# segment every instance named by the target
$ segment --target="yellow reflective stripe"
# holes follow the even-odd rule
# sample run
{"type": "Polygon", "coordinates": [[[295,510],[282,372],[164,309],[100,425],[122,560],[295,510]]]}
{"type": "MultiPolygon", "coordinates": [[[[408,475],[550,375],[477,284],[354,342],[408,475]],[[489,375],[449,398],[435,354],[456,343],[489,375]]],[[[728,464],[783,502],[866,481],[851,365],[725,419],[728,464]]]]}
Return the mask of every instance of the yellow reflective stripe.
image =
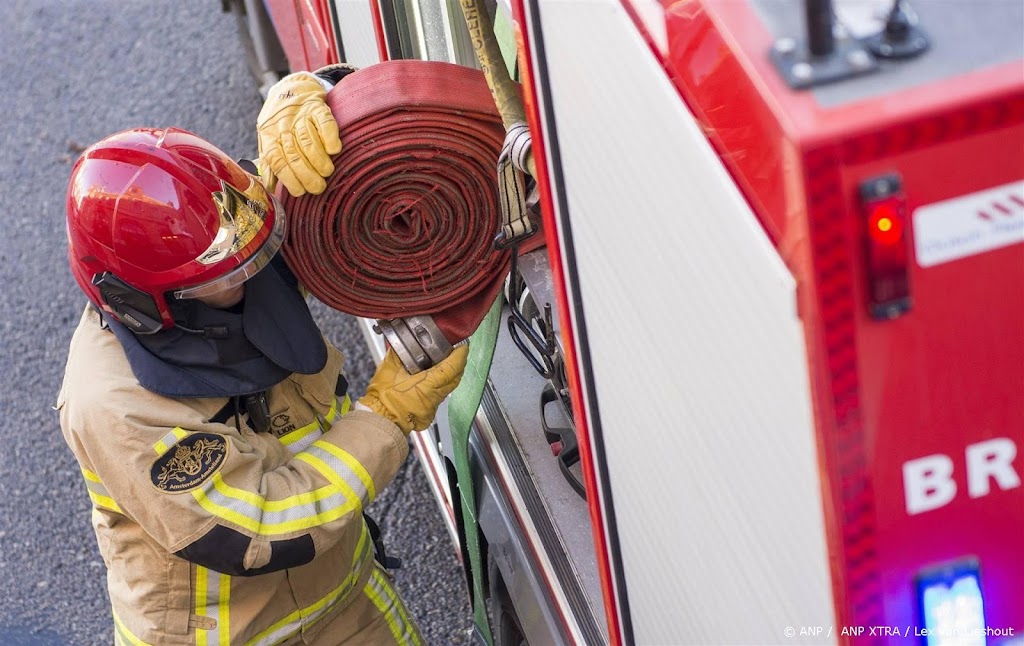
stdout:
{"type": "Polygon", "coordinates": [[[352,572],[361,572],[363,564],[371,556],[372,548],[370,541],[369,530],[364,520],[362,528],[362,532],[356,548],[354,552],[353,565],[352,572]]]}
{"type": "Polygon", "coordinates": [[[346,394],[339,409],[337,397],[333,398],[331,406],[327,412],[323,417],[323,421],[327,422],[327,428],[322,429],[325,431],[342,417],[347,411],[347,409],[350,404],[349,396],[346,394]]]}
{"type": "MultiPolygon", "coordinates": [[[[194,613],[198,616],[205,616],[205,600],[207,596],[207,576],[208,570],[201,566],[197,566],[196,571],[196,578],[194,607],[194,613]]],[[[207,631],[197,626],[195,631],[196,635],[196,642],[197,646],[207,646],[207,631]]]]}
{"type": "Polygon", "coordinates": [[[351,455],[339,447],[330,443],[322,441],[313,442],[313,446],[329,453],[341,461],[359,478],[366,490],[370,500],[376,499],[375,487],[372,478],[360,462],[351,455]]]}
{"type": "Polygon", "coordinates": [[[388,625],[393,636],[398,644],[403,644],[402,636],[402,632],[398,625],[398,620],[390,611],[388,603],[382,596],[378,588],[375,576],[376,572],[376,567],[374,571],[364,587],[363,592],[374,604],[384,617],[388,625]]]}
{"type": "Polygon", "coordinates": [[[397,643],[401,645],[410,644],[417,646],[422,646],[417,630],[405,611],[402,603],[384,576],[377,567],[374,567],[369,580],[364,588],[364,592],[383,615],[397,643]]]}
{"type": "Polygon", "coordinates": [[[103,484],[98,476],[98,475],[91,471],[81,467],[81,471],[86,480],[93,482],[103,484]]]}
{"type": "Polygon", "coordinates": [[[116,513],[123,514],[122,510],[112,498],[100,495],[90,490],[89,495],[96,507],[102,508],[116,513]]]}
{"type": "Polygon", "coordinates": [[[220,644],[230,644],[230,576],[222,574],[220,577],[219,600],[219,607],[220,617],[218,621],[220,644]]]}
{"type": "Polygon", "coordinates": [[[286,446],[292,445],[300,441],[312,433],[321,431],[319,420],[290,432],[278,439],[286,446]]]}
{"type": "Polygon", "coordinates": [[[294,495],[284,499],[276,500],[268,500],[255,493],[230,486],[223,479],[214,476],[214,485],[216,489],[227,496],[235,498],[266,511],[282,511],[293,507],[305,505],[322,500],[335,493],[333,486],[329,485],[320,488],[312,492],[306,492],[294,495]]]}
{"type": "Polygon", "coordinates": [[[292,612],[246,642],[246,646],[267,646],[285,641],[300,631],[304,622],[307,627],[313,624],[321,617],[326,614],[348,595],[355,586],[363,565],[370,556],[371,550],[367,529],[365,523],[353,558],[353,566],[343,582],[318,601],[311,605],[292,612]]]}
{"type": "Polygon", "coordinates": [[[277,644],[291,637],[301,629],[301,610],[296,610],[272,625],[246,642],[246,646],[267,646],[273,644],[277,644]]]}
{"type": "MultiPolygon", "coordinates": [[[[230,593],[230,576],[196,565],[195,607],[194,611],[197,616],[215,618],[217,631],[216,644],[230,644],[230,628],[229,615],[230,593]]],[[[197,646],[207,646],[210,642],[210,637],[213,629],[208,630],[196,627],[196,640],[197,646]]]]}
{"type": "Polygon", "coordinates": [[[154,445],[154,449],[157,454],[161,455],[167,451],[170,447],[188,435],[188,433],[179,427],[176,427],[169,432],[154,445]]]}
{"type": "Polygon", "coordinates": [[[406,607],[399,596],[398,597],[393,588],[379,572],[375,567],[373,571],[373,576],[380,577],[382,584],[394,602],[394,607],[407,629],[407,633],[410,638],[412,643],[416,646],[422,646],[419,636],[417,627],[410,618],[406,607]]]}
{"type": "Polygon", "coordinates": [[[371,575],[376,578],[381,586],[387,593],[394,604],[393,608],[401,619],[404,624],[408,638],[414,646],[422,646],[422,644],[418,630],[414,622],[411,620],[405,605],[394,589],[381,571],[375,567],[371,575]]]}
{"type": "Polygon", "coordinates": [[[96,473],[80,467],[80,469],[85,479],[88,492],[90,498],[96,507],[103,508],[114,512],[123,514],[123,512],[117,503],[112,498],[100,479],[96,473]]]}
{"type": "Polygon", "coordinates": [[[306,621],[307,626],[311,625],[329,611],[353,589],[362,570],[362,566],[371,555],[372,551],[367,528],[364,522],[360,538],[354,551],[353,566],[349,573],[341,584],[318,601],[311,605],[300,610],[301,615],[306,621]]]}
{"type": "Polygon", "coordinates": [[[151,646],[135,636],[123,623],[112,608],[112,615],[115,625],[115,633],[121,642],[135,646],[151,646]]]}
{"type": "MultiPolygon", "coordinates": [[[[280,440],[286,446],[293,444],[307,436],[308,434],[317,430],[327,430],[321,427],[319,418],[311,423],[290,432],[281,437],[280,440]]],[[[330,424],[337,420],[340,416],[338,410],[338,402],[336,396],[332,401],[331,406],[323,418],[330,424]]],[[[348,399],[346,394],[346,400],[348,399]]]]}
{"type": "Polygon", "coordinates": [[[270,535],[286,533],[312,528],[335,520],[358,508],[358,500],[337,491],[333,486],[319,489],[311,494],[302,494],[288,499],[295,501],[301,498],[302,502],[296,502],[280,511],[254,509],[250,502],[224,494],[218,489],[229,486],[224,483],[221,473],[217,473],[201,488],[193,489],[191,493],[200,506],[213,515],[261,535],[270,535]],[[276,522],[267,520],[275,518],[283,519],[276,522]]]}
{"type": "Polygon", "coordinates": [[[374,575],[378,577],[382,585],[391,597],[394,602],[396,610],[407,628],[409,637],[415,646],[422,646],[422,644],[418,628],[408,613],[407,607],[381,572],[375,568],[374,575]]]}
{"type": "Polygon", "coordinates": [[[361,498],[344,479],[343,477],[318,457],[305,452],[296,455],[294,459],[307,463],[315,469],[339,491],[343,494],[353,507],[357,508],[361,511],[363,502],[361,498]]]}
{"type": "Polygon", "coordinates": [[[347,414],[351,406],[351,398],[346,394],[339,406],[337,397],[333,398],[330,408],[323,416],[318,415],[317,420],[290,432],[278,439],[294,454],[304,450],[315,440],[346,414],[347,414]]]}

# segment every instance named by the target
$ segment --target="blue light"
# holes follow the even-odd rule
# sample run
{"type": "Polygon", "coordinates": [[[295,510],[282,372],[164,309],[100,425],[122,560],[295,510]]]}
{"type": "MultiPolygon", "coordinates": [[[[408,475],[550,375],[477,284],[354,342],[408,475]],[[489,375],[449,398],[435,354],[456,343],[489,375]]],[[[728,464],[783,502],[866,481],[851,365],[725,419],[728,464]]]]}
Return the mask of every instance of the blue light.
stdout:
{"type": "Polygon", "coordinates": [[[961,570],[950,578],[941,581],[923,582],[921,587],[926,640],[927,646],[985,646],[986,638],[984,611],[984,604],[977,572],[966,573],[961,570]]]}

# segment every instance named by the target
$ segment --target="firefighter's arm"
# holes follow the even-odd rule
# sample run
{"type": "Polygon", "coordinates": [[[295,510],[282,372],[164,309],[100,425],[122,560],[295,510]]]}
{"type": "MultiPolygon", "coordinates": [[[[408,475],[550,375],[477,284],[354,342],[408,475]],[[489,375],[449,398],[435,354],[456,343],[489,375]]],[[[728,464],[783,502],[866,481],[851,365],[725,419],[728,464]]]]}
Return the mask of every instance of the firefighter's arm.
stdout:
{"type": "Polygon", "coordinates": [[[298,72],[286,76],[272,87],[257,120],[259,155],[259,171],[268,190],[273,190],[278,178],[293,197],[307,193],[318,194],[326,189],[325,179],[335,170],[330,157],[341,152],[342,146],[337,124],[326,102],[326,93],[336,82],[356,69],[346,65],[333,65],[320,69],[316,73],[298,72]]]}
{"type": "MultiPolygon", "coordinates": [[[[199,565],[230,575],[250,576],[303,565],[337,543],[350,531],[362,531],[362,511],[392,479],[409,451],[404,430],[428,425],[441,401],[459,384],[468,348],[462,347],[437,366],[414,376],[383,363],[363,400],[366,410],[354,410],[336,422],[311,445],[292,456],[284,445],[269,433],[240,432],[230,425],[205,423],[172,428],[140,423],[141,415],[124,415],[124,404],[90,408],[89,419],[68,420],[70,426],[82,424],[107,430],[107,434],[77,433],[80,455],[88,455],[89,471],[115,510],[136,521],[163,548],[199,565]],[[404,420],[401,430],[391,419],[404,420]]],[[[132,405],[138,412],[167,406],[165,399],[136,391],[132,405]]]]}
{"type": "Polygon", "coordinates": [[[87,422],[108,430],[104,435],[78,433],[80,452],[88,455],[88,468],[118,511],[138,523],[163,549],[196,563],[226,574],[248,576],[303,565],[354,532],[362,532],[362,511],[391,480],[409,452],[405,435],[391,422],[371,412],[353,411],[333,424],[316,442],[294,455],[270,433],[239,433],[232,425],[204,424],[197,429],[144,426],[136,422],[142,416],[108,413],[87,422]]]}

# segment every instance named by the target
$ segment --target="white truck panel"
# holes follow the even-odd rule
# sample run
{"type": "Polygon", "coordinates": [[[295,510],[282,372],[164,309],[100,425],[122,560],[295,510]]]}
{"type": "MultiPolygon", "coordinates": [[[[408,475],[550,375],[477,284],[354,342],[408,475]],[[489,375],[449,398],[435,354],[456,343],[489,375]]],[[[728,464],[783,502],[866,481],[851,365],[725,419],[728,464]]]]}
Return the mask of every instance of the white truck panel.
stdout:
{"type": "Polygon", "coordinates": [[[796,285],[749,207],[618,0],[542,0],[540,18],[571,236],[572,254],[579,277],[577,298],[583,303],[587,347],[575,349],[594,379],[620,552],[633,630],[638,644],[719,643],[821,643],[821,636],[800,637],[800,626],[833,626],[834,617],[804,342],[796,307],[796,285]]]}
{"type": "Polygon", "coordinates": [[[360,68],[381,62],[377,44],[375,23],[370,8],[370,3],[365,0],[334,0],[334,9],[337,16],[346,62],[360,68]]]}

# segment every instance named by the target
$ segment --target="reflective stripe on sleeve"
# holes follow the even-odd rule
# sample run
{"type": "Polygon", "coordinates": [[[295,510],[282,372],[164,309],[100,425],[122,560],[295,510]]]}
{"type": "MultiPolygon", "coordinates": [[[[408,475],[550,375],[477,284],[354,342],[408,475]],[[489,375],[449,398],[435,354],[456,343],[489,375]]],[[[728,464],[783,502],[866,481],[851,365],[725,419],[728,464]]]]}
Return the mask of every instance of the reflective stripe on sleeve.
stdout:
{"type": "Polygon", "coordinates": [[[116,612],[112,610],[112,615],[115,626],[115,642],[120,645],[121,644],[128,646],[151,646],[134,635],[123,623],[118,616],[116,612]]]}
{"type": "Polygon", "coordinates": [[[374,567],[367,583],[364,588],[364,592],[383,615],[397,643],[403,646],[409,644],[416,646],[422,646],[418,631],[410,619],[407,610],[388,581],[378,568],[374,567]]]}
{"type": "Polygon", "coordinates": [[[343,490],[347,489],[356,494],[364,506],[376,497],[375,487],[372,479],[364,467],[350,454],[339,447],[324,441],[317,441],[304,452],[298,454],[294,457],[309,464],[319,471],[323,476],[343,490]]]}
{"type": "Polygon", "coordinates": [[[309,424],[285,434],[280,440],[290,451],[294,455],[306,449],[343,416],[348,413],[351,406],[350,397],[346,394],[339,407],[337,396],[333,400],[331,406],[326,415],[309,424]]]}
{"type": "Polygon", "coordinates": [[[122,514],[124,513],[102,483],[98,475],[93,472],[83,468],[81,470],[84,477],[90,498],[96,507],[122,514]]]}
{"type": "MultiPolygon", "coordinates": [[[[261,536],[273,536],[301,531],[320,526],[362,509],[374,495],[372,479],[363,467],[350,455],[331,445],[314,441],[321,433],[321,422],[317,421],[285,436],[282,441],[291,441],[290,450],[310,442],[305,451],[298,452],[295,457],[310,464],[328,480],[329,484],[314,491],[301,493],[279,500],[269,500],[257,493],[229,485],[221,472],[216,473],[200,486],[189,491],[200,506],[210,514],[261,536]]],[[[331,423],[338,420],[351,405],[347,396],[338,407],[337,397],[328,412],[331,423]]],[[[163,444],[177,437],[173,431],[157,444],[163,444]]]]}
{"type": "Polygon", "coordinates": [[[196,646],[207,646],[211,644],[230,644],[230,626],[229,615],[230,593],[230,576],[209,569],[201,566],[196,566],[195,609],[195,615],[202,617],[208,617],[216,620],[216,627],[208,630],[196,627],[196,646]]]}
{"type": "Polygon", "coordinates": [[[318,421],[291,432],[279,439],[288,449],[292,455],[294,455],[304,450],[315,441],[321,437],[323,433],[319,420],[318,421]]]}
{"type": "Polygon", "coordinates": [[[155,452],[159,455],[163,455],[174,444],[188,435],[188,433],[179,427],[176,427],[169,432],[154,445],[155,452]]]}
{"type": "Polygon", "coordinates": [[[308,629],[345,599],[353,589],[363,568],[372,555],[372,546],[365,523],[356,547],[351,570],[341,584],[315,603],[295,611],[278,621],[246,643],[249,646],[268,646],[288,640],[302,630],[304,626],[308,629]]]}
{"type": "Polygon", "coordinates": [[[190,491],[199,505],[213,515],[263,536],[270,536],[299,531],[322,525],[337,519],[359,508],[359,502],[351,492],[340,491],[333,484],[322,487],[314,491],[295,495],[281,500],[268,500],[257,494],[230,486],[224,481],[221,473],[217,473],[201,487],[190,491]]]}

